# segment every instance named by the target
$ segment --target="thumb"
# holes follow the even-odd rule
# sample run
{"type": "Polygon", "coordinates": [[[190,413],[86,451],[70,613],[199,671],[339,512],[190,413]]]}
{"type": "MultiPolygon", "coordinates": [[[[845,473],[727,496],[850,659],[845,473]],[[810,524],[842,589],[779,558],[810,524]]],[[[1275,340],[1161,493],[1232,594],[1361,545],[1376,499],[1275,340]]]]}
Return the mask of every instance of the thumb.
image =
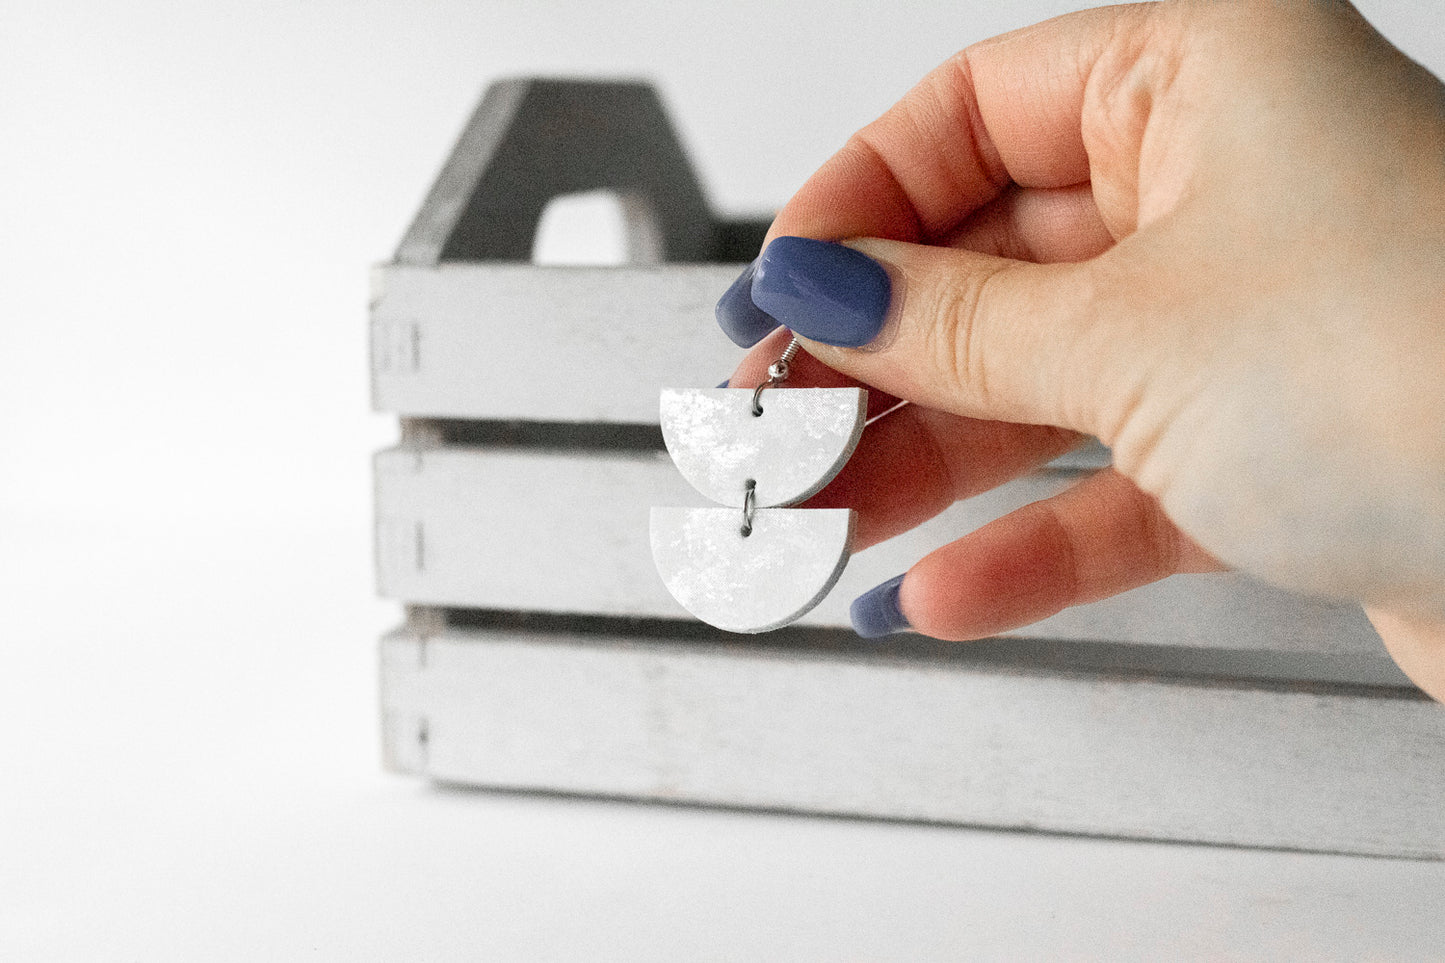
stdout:
{"type": "Polygon", "coordinates": [[[853,239],[841,244],[781,236],[765,248],[752,282],[751,297],[757,307],[797,334],[810,354],[836,370],[890,394],[934,408],[976,418],[1053,425],[1099,435],[1107,402],[1097,393],[1112,382],[1100,368],[1132,367],[1125,356],[1136,339],[1112,336],[1097,323],[1095,268],[1091,262],[1040,265],[969,251],[870,238],[853,239]]]}

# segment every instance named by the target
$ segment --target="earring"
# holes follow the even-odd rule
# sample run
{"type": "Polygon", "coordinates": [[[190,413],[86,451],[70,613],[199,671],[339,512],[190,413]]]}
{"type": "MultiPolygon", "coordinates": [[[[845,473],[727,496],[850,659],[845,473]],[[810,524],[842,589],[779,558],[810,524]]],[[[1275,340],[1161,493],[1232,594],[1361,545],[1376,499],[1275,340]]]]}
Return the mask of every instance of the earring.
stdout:
{"type": "Polygon", "coordinates": [[[789,390],[763,394],[786,380],[800,344],[795,337],[756,389],[662,389],[659,415],[666,447],[680,473],[702,494],[728,508],[652,508],[650,523],[651,548],[657,570],[674,598],[698,619],[728,632],[759,633],[782,627],[805,615],[827,595],[842,573],[850,555],[855,518],[853,509],[788,509],[820,491],[839,472],[858,444],[866,420],[867,391],[857,388],[789,390]]]}

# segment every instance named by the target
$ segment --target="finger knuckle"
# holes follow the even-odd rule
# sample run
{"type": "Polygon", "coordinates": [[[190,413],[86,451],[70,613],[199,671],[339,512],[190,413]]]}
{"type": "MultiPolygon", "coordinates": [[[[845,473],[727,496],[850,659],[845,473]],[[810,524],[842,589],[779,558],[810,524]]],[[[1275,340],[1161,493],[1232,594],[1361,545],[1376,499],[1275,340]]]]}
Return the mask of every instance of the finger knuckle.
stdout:
{"type": "Polygon", "coordinates": [[[936,287],[931,313],[938,321],[931,327],[924,348],[936,371],[948,381],[950,389],[966,396],[974,396],[986,405],[991,393],[987,314],[991,291],[1006,268],[1005,264],[992,264],[977,270],[960,272],[947,283],[936,287]]]}

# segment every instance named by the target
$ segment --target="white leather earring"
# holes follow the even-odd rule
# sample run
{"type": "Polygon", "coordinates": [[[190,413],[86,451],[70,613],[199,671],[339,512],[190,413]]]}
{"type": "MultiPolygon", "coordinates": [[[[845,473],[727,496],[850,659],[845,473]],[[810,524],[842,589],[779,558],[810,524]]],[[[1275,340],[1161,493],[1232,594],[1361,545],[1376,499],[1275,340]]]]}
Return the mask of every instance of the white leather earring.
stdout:
{"type": "Polygon", "coordinates": [[[834,586],[850,557],[855,515],[851,509],[788,509],[815,494],[837,475],[858,444],[866,419],[867,393],[863,388],[795,389],[770,393],[764,405],[764,391],[785,381],[799,346],[795,338],[756,389],[662,389],[659,416],[666,446],[681,474],[702,494],[729,508],[652,508],[650,523],[651,547],[656,568],[673,597],[698,619],[729,632],[758,633],[786,626],[814,608],[834,586]]]}

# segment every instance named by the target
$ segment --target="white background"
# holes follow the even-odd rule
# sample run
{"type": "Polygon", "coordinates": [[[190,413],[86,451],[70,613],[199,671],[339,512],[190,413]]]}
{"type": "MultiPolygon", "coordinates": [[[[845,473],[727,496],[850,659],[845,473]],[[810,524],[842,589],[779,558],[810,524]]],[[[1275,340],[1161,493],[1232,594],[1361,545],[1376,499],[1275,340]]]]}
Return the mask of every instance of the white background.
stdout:
{"type": "MultiPolygon", "coordinates": [[[[373,647],[398,610],[371,598],[368,453],[394,436],[390,419],[367,414],[365,328],[368,265],[387,258],[486,82],[509,74],[642,75],[657,81],[717,207],[735,215],[773,208],[855,128],[874,117],[935,63],[968,42],[1078,6],[1061,0],[870,3],[458,2],[0,0],[0,959],[869,959],[1184,956],[1415,957],[1445,946],[1445,876],[1438,865],[1243,852],[440,791],[379,773],[373,647]]],[[[1394,41],[1439,73],[1445,68],[1445,28],[1433,0],[1373,0],[1361,6],[1394,41]]]]}

